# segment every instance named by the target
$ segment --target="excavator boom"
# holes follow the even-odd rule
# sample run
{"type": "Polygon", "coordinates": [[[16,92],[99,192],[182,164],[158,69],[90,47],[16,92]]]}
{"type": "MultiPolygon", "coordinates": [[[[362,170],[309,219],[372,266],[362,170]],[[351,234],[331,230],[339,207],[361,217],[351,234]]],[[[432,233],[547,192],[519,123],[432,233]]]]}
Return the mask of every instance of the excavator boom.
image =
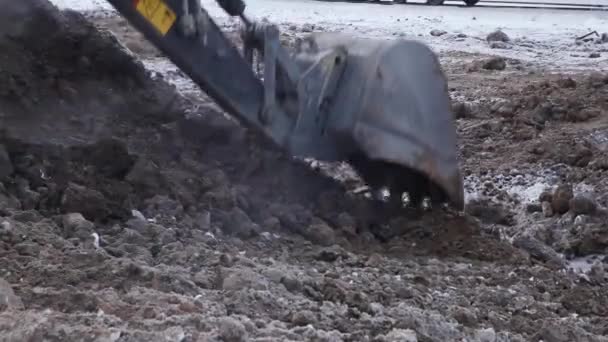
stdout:
{"type": "Polygon", "coordinates": [[[221,31],[215,22],[199,6],[199,13],[194,12],[196,6],[189,6],[196,1],[170,0],[107,0],[111,5],[179,68],[184,72],[225,110],[242,123],[262,131],[280,145],[286,140],[290,127],[289,119],[282,113],[277,113],[271,126],[262,124],[258,117],[263,107],[264,95],[263,83],[254,75],[251,67],[221,31]],[[197,15],[200,19],[200,32],[196,31],[197,27],[193,17],[197,15]]]}
{"type": "Polygon", "coordinates": [[[446,81],[435,54],[423,43],[407,40],[379,41],[332,34],[315,34],[302,41],[295,51],[289,52],[280,44],[278,27],[267,23],[254,22],[244,15],[245,5],[241,0],[217,0],[218,4],[230,15],[240,17],[245,26],[242,32],[243,50],[239,51],[227,38],[197,0],[106,0],[123,16],[224,109],[243,124],[256,130],[292,155],[327,161],[346,161],[351,163],[373,188],[388,187],[392,197],[400,201],[403,191],[416,201],[426,195],[436,202],[450,201],[458,210],[464,207],[462,183],[458,165],[454,122],[446,81]],[[260,78],[253,70],[254,55],[263,63],[263,74],[260,78]]]}

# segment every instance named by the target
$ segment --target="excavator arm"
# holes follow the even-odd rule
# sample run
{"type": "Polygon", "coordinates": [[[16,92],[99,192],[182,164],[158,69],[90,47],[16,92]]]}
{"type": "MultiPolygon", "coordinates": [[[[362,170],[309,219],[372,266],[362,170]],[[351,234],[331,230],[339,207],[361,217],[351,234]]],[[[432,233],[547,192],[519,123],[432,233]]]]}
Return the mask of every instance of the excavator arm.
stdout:
{"type": "Polygon", "coordinates": [[[299,108],[288,112],[290,106],[298,106],[306,100],[313,100],[315,90],[318,103],[320,92],[328,93],[329,88],[313,89],[327,77],[335,79],[338,68],[332,73],[327,62],[330,56],[326,54],[317,59],[309,58],[298,65],[279,43],[279,33],[275,25],[250,22],[243,14],[245,6],[241,0],[217,1],[230,15],[242,17],[246,27],[242,32],[245,48],[242,53],[228,40],[197,0],[107,0],[110,4],[179,68],[183,71],[224,109],[243,124],[256,129],[281,147],[286,148],[297,155],[305,155],[322,159],[338,159],[338,152],[332,149],[332,142],[320,135],[310,139],[310,115],[300,115],[299,108]],[[262,56],[264,67],[264,81],[260,80],[253,71],[253,55],[258,50],[262,56]],[[309,70],[303,70],[315,63],[318,63],[309,70]]]}
{"type": "Polygon", "coordinates": [[[251,66],[225,36],[216,24],[200,6],[197,1],[179,0],[107,0],[110,4],[179,68],[183,71],[223,108],[242,123],[262,131],[279,145],[284,145],[292,125],[285,113],[281,112],[274,113],[272,122],[268,125],[262,123],[259,118],[264,104],[264,86],[253,72],[251,66]]]}
{"type": "Polygon", "coordinates": [[[390,41],[360,39],[338,34],[316,34],[304,39],[291,54],[280,44],[278,27],[268,23],[254,22],[244,15],[245,5],[241,0],[216,0],[229,15],[240,17],[244,25],[242,32],[243,51],[239,51],[223,33],[197,0],[107,0],[113,7],[224,109],[243,124],[256,130],[292,155],[326,161],[345,161],[351,163],[368,184],[376,188],[386,187],[400,204],[403,191],[417,202],[426,195],[436,202],[450,201],[458,210],[464,208],[462,179],[458,167],[455,126],[446,81],[436,56],[428,47],[419,42],[399,39],[390,41]],[[254,55],[264,64],[261,78],[253,70],[254,55]]]}

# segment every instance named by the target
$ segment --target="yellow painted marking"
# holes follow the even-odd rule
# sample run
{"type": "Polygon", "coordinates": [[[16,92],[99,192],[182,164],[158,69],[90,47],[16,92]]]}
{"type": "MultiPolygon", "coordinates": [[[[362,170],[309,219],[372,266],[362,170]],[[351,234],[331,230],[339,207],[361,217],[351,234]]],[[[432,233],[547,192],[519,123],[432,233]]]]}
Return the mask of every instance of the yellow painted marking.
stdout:
{"type": "Polygon", "coordinates": [[[167,33],[176,21],[176,14],[172,9],[161,0],[137,0],[136,7],[137,11],[143,16],[163,35],[167,33]]]}

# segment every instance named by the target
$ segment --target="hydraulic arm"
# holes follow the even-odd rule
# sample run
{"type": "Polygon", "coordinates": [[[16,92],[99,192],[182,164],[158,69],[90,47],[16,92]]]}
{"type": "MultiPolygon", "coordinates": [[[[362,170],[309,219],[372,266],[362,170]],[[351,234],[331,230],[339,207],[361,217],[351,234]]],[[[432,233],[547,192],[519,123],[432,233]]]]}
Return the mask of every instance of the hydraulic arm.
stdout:
{"type": "Polygon", "coordinates": [[[241,17],[244,27],[242,31],[243,50],[239,51],[227,38],[197,0],[107,0],[137,29],[195,82],[225,110],[243,124],[256,129],[292,155],[328,161],[347,161],[354,165],[368,183],[376,187],[388,186],[393,198],[400,200],[404,191],[416,198],[428,195],[439,202],[448,199],[460,210],[463,206],[463,192],[456,154],[456,137],[446,82],[436,57],[426,46],[418,42],[405,40],[385,41],[368,40],[333,34],[310,35],[291,54],[280,44],[278,27],[270,24],[251,21],[244,13],[246,5],[240,0],[216,0],[229,15],[241,17]],[[253,72],[254,56],[264,63],[262,77],[253,72]]]}

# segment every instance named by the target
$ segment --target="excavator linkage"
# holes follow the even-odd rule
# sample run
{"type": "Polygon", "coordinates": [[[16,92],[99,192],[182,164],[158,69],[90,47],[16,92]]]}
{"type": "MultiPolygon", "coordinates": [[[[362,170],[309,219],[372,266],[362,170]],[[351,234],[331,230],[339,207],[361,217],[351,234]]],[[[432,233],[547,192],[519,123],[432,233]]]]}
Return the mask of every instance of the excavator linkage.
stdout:
{"type": "Polygon", "coordinates": [[[449,202],[460,211],[464,208],[463,187],[457,159],[456,134],[446,80],[435,54],[423,43],[402,39],[386,41],[354,38],[346,35],[325,33],[312,35],[300,42],[295,51],[289,52],[280,44],[278,28],[271,24],[251,21],[245,14],[245,4],[240,0],[216,0],[230,16],[239,16],[244,24],[242,32],[243,50],[239,51],[223,33],[197,0],[106,0],[123,16],[224,109],[243,124],[256,130],[293,156],[328,161],[345,161],[351,163],[372,188],[388,187],[392,197],[400,199],[404,191],[417,203],[422,197],[429,196],[433,202],[449,202]],[[255,58],[263,63],[263,74],[258,76],[253,69],[255,58]]]}

